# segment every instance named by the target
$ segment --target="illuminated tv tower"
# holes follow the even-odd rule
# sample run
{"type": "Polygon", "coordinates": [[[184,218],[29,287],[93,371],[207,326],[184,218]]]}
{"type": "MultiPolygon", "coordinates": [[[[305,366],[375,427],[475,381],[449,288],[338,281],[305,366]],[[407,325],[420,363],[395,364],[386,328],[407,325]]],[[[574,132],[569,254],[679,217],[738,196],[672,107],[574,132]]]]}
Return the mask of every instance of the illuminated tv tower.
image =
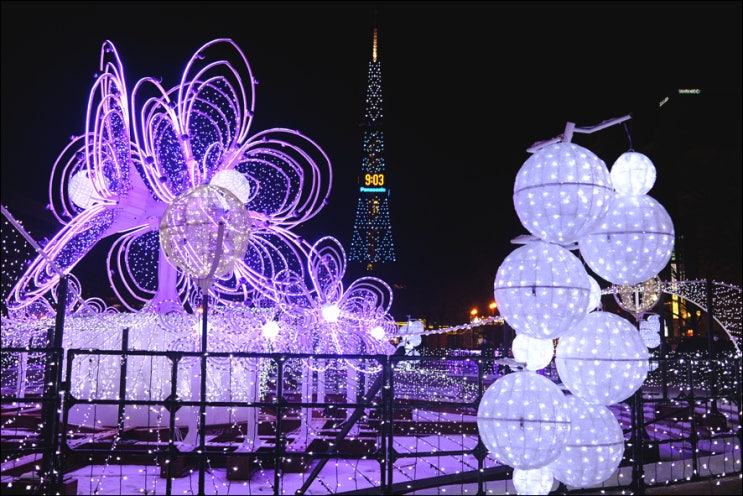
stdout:
{"type": "Polygon", "coordinates": [[[388,177],[385,172],[384,151],[384,138],[382,126],[383,118],[381,64],[378,58],[378,32],[376,26],[373,31],[372,58],[369,63],[368,82],[362,126],[363,130],[363,153],[361,173],[358,179],[359,194],[350,250],[349,260],[362,263],[367,271],[372,271],[381,263],[396,261],[390,218],[389,198],[390,192],[388,177]]]}

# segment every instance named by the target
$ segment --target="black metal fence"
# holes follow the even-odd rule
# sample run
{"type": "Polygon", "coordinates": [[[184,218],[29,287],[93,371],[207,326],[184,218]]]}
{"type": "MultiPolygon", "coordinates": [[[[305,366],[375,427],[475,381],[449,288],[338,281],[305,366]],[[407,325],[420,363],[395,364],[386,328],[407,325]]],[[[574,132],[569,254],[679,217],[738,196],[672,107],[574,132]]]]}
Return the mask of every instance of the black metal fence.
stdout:
{"type": "MultiPolygon", "coordinates": [[[[475,417],[482,393],[497,378],[512,371],[508,365],[475,352],[454,352],[438,356],[405,356],[403,347],[394,356],[332,355],[229,352],[146,351],[129,349],[125,332],[121,350],[64,350],[60,348],[3,348],[2,445],[4,494],[75,494],[78,482],[71,474],[83,467],[133,464],[158,467],[159,479],[151,492],[174,494],[174,482],[189,476],[197,481],[194,494],[215,494],[212,474],[223,469],[223,482],[240,487],[254,479],[261,480],[266,492],[277,494],[402,494],[434,487],[459,486],[478,494],[506,489],[513,470],[497,462],[479,439],[475,417]],[[326,474],[329,465],[337,467],[344,464],[355,469],[355,480],[339,482],[326,474]],[[240,395],[218,387],[224,383],[243,386],[240,395]]],[[[628,490],[639,495],[651,487],[741,473],[741,358],[673,356],[655,360],[644,387],[629,399],[611,407],[625,431],[626,451],[617,474],[604,483],[601,490],[628,490]]],[[[554,492],[577,493],[587,491],[561,485],[554,492]]],[[[541,372],[560,383],[553,366],[541,372]]],[[[89,493],[101,491],[100,479],[89,493]]]]}

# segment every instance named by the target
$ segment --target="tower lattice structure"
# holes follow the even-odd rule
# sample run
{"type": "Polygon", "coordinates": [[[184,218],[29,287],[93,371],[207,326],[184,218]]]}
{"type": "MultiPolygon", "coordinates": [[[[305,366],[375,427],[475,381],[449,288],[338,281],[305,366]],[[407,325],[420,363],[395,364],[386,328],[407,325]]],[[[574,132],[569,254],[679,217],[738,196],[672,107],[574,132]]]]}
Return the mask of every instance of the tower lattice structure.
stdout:
{"type": "Polygon", "coordinates": [[[389,204],[390,190],[383,154],[384,150],[382,85],[381,64],[378,58],[378,32],[375,26],[373,33],[372,58],[369,63],[368,82],[362,126],[363,132],[363,153],[361,173],[358,179],[359,193],[350,250],[349,260],[358,262],[364,265],[367,271],[372,271],[380,264],[396,261],[390,217],[390,208],[389,204]]]}

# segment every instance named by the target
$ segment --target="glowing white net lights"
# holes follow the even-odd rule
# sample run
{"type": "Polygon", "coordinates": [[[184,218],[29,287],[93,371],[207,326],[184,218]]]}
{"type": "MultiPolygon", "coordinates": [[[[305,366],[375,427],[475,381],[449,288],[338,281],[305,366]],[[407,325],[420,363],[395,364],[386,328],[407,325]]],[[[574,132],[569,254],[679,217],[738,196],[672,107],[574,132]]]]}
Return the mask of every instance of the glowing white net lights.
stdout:
{"type": "Polygon", "coordinates": [[[527,369],[536,371],[545,367],[551,362],[554,354],[554,348],[552,339],[538,339],[530,337],[526,335],[518,334],[513,340],[511,349],[514,359],[525,364],[527,369]]]}
{"type": "Polygon", "coordinates": [[[560,378],[572,393],[590,403],[609,405],[622,401],[630,396],[641,387],[648,373],[648,351],[637,330],[629,321],[617,315],[607,312],[597,311],[589,314],[568,333],[562,336],[558,342],[555,361],[560,378]]]}
{"type": "Polygon", "coordinates": [[[588,274],[578,258],[568,250],[555,244],[539,241],[535,241],[518,248],[508,255],[498,269],[494,285],[494,297],[497,302],[502,316],[518,333],[539,339],[555,339],[568,330],[585,316],[588,307],[591,288],[588,274]]]}
{"type": "Polygon", "coordinates": [[[556,486],[551,465],[535,469],[514,469],[513,472],[512,482],[519,495],[545,495],[549,494],[554,486],[556,486]]]}
{"type": "Polygon", "coordinates": [[[533,469],[543,467],[555,460],[563,449],[570,429],[568,404],[562,391],[550,380],[531,371],[525,370],[500,377],[483,394],[477,413],[477,423],[480,436],[486,447],[500,462],[519,469],[533,469]]]}
{"type": "Polygon", "coordinates": [[[580,254],[588,265],[595,273],[611,283],[623,285],[633,285],[647,280],[659,273],[670,260],[675,240],[675,234],[672,220],[663,206],[650,196],[626,196],[616,195],[610,203],[610,208],[602,223],[579,241],[580,254]]]}
{"type": "Polygon", "coordinates": [[[233,169],[228,169],[217,172],[211,179],[210,184],[214,186],[218,186],[227,189],[239,199],[243,204],[248,203],[251,197],[250,194],[250,184],[243,174],[233,169]]]}
{"type": "Polygon", "coordinates": [[[619,156],[611,168],[610,175],[613,186],[616,192],[621,195],[628,196],[646,195],[652,188],[656,179],[656,170],[654,165],[648,157],[638,152],[626,152],[619,156]]]}
{"type": "Polygon", "coordinates": [[[90,207],[93,203],[93,198],[95,194],[95,190],[93,184],[88,175],[88,172],[84,170],[80,170],[72,175],[69,180],[68,189],[69,198],[74,204],[83,209],[90,207]]]}
{"type": "Polygon", "coordinates": [[[514,204],[516,212],[523,226],[532,234],[546,241],[562,244],[574,242],[590,232],[606,213],[612,192],[610,173],[605,163],[591,151],[570,142],[559,142],[540,149],[526,160],[517,174],[514,186],[514,204]]]}
{"type": "Polygon", "coordinates": [[[569,406],[571,426],[564,450],[550,466],[556,479],[567,485],[581,488],[600,484],[610,477],[618,468],[624,453],[624,437],[622,429],[613,413],[605,406],[588,403],[574,396],[567,396],[569,406]]]}
{"type": "Polygon", "coordinates": [[[199,278],[205,278],[209,276],[223,276],[231,271],[236,261],[244,256],[250,235],[251,219],[240,200],[226,188],[210,185],[201,185],[177,197],[167,208],[160,224],[160,242],[168,258],[180,268],[190,275],[199,278]],[[212,266],[216,262],[217,265],[212,275],[212,266]]]}

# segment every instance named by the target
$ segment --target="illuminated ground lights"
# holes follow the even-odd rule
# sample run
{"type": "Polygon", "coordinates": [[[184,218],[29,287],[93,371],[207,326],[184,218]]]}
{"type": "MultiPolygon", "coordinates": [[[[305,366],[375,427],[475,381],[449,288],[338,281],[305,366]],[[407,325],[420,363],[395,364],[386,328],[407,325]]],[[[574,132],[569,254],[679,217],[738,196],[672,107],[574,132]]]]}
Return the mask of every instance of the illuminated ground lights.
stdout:
{"type": "MultiPolygon", "coordinates": [[[[589,155],[578,145],[553,142],[517,179],[515,201],[525,227],[532,233],[498,270],[494,290],[503,316],[439,330],[426,330],[412,322],[400,329],[391,315],[392,289],[381,279],[366,276],[345,285],[346,253],[335,237],[304,241],[292,229],[317,215],[328,196],[333,176],[324,150],[301,133],[280,128],[249,134],[254,108],[254,78],[243,52],[229,39],[205,43],[187,63],[180,83],[166,90],[161,81],[145,77],[129,88],[114,44],[103,43],[100,71],[91,91],[85,132],[62,151],[51,172],[50,207],[64,227],[41,248],[3,206],[3,288],[8,315],[2,319],[3,484],[63,483],[74,480],[80,494],[235,494],[338,493],[365,490],[416,490],[461,493],[547,491],[555,484],[541,466],[552,461],[564,484],[636,487],[641,467],[647,484],[740,472],[740,407],[728,400],[740,391],[740,353],[728,361],[676,355],[659,363],[636,338],[637,349],[620,350],[628,338],[609,345],[628,354],[608,354],[600,346],[568,347],[577,330],[597,331],[591,321],[619,318],[596,310],[595,283],[571,251],[580,248],[589,258],[609,247],[612,261],[596,260],[594,269],[615,284],[634,284],[666,263],[674,228],[644,196],[654,177],[645,163],[643,181],[617,196],[610,191],[608,170],[597,156],[557,182],[551,172],[553,155],[577,162],[589,155]],[[520,333],[514,357],[493,360],[473,350],[434,357],[416,349],[424,335],[461,331],[506,320],[520,333]],[[83,299],[83,282],[69,274],[97,242],[112,236],[105,273],[119,301],[115,307],[96,297],[83,299]],[[545,385],[547,389],[524,388],[506,417],[479,415],[479,406],[498,406],[486,388],[510,383],[545,385]],[[635,365],[642,377],[631,376],[623,386],[560,376],[635,365]],[[610,464],[580,467],[573,455],[602,441],[612,446],[610,464]],[[502,421],[509,445],[487,450],[479,426],[502,421]],[[596,422],[610,430],[605,438],[568,437],[573,420],[585,433],[596,422]],[[637,250],[653,250],[657,256],[639,268],[626,258],[637,250]],[[642,468],[631,448],[639,446],[658,455],[642,468]],[[582,397],[582,415],[571,414],[565,391],[582,397]],[[639,406],[619,402],[643,385],[645,397],[639,406]],[[632,245],[649,226],[656,230],[651,245],[632,245]],[[524,445],[517,445],[526,424],[540,428],[524,445]],[[638,416],[644,419],[650,440],[638,439],[638,416]],[[596,407],[584,403],[605,392],[616,392],[596,407]],[[226,48],[235,60],[211,59],[217,48],[226,48]],[[651,224],[624,225],[634,211],[651,224]],[[530,401],[551,395],[552,410],[530,401]],[[49,347],[56,338],[63,355],[58,361],[49,347]],[[553,338],[563,338],[552,366],[553,338]],[[542,446],[549,431],[555,435],[555,446],[542,446]],[[36,258],[27,266],[19,262],[31,252],[36,258]],[[541,339],[539,354],[527,339],[541,339]],[[549,452],[534,462],[539,447],[549,452]],[[137,456],[136,468],[122,463],[137,456]],[[391,344],[402,333],[401,349],[391,344]],[[626,445],[621,465],[618,444],[626,445]],[[542,189],[540,206],[532,192],[542,189]]],[[[715,282],[715,317],[737,344],[740,338],[740,289],[715,282]]],[[[697,285],[674,282],[663,290],[702,305],[697,285]]],[[[387,187],[383,171],[370,169],[364,188],[387,187]]],[[[381,134],[369,133],[369,161],[382,151],[381,134]]],[[[616,326],[610,325],[590,338],[604,343],[616,326]]]]}

